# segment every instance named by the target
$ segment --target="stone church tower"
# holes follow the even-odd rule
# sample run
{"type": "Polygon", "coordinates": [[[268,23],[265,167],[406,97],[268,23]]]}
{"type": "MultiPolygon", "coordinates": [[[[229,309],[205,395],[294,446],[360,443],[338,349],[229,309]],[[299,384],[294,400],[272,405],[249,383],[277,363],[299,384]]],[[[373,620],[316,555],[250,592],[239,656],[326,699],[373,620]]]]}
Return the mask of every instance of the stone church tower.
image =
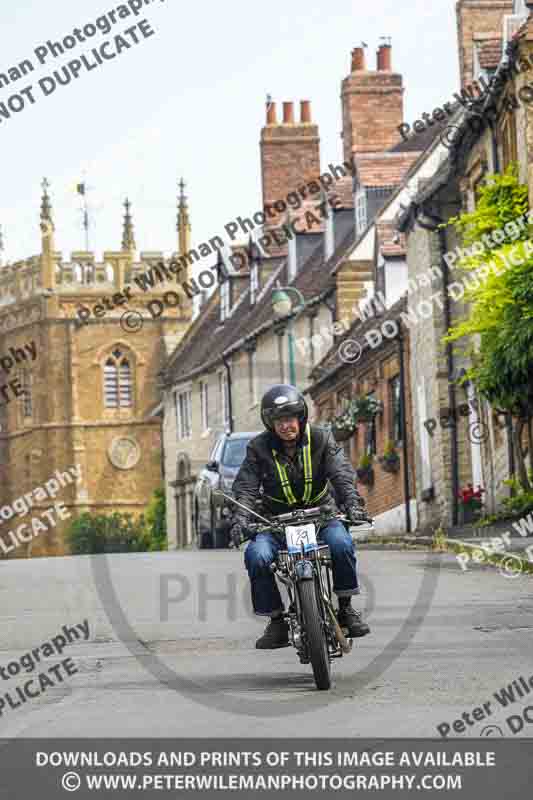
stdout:
{"type": "MultiPolygon", "coordinates": [[[[123,512],[137,515],[144,510],[154,490],[163,484],[160,421],[156,413],[160,398],[158,372],[191,323],[192,302],[171,272],[158,269],[164,257],[162,252],[137,252],[131,206],[126,199],[121,250],[105,251],[100,263],[92,252],[74,251],[66,262],[55,248],[56,229],[48,182],[44,180],[41,207],[41,254],[13,264],[0,265],[0,537],[11,544],[10,532],[40,516],[56,502],[63,502],[72,517],[56,525],[16,547],[12,557],[65,554],[64,531],[77,514],[123,512]],[[154,286],[143,292],[144,282],[135,283],[139,275],[151,276],[154,286]],[[15,513],[11,505],[24,495],[26,499],[15,513]],[[25,503],[31,508],[24,514],[25,503]]],[[[189,214],[182,181],[177,214],[178,248],[172,257],[186,265],[190,242],[189,214]]],[[[181,280],[189,279],[189,268],[178,274],[181,280]]]]}

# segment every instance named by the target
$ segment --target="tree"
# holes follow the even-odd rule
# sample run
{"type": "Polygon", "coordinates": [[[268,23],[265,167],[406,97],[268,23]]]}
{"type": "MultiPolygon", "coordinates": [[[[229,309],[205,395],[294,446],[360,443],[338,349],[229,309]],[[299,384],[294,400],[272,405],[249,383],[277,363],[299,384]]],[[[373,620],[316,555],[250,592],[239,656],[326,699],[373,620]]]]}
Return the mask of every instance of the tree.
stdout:
{"type": "Polygon", "coordinates": [[[478,202],[474,212],[464,214],[449,221],[462,235],[467,248],[482,239],[483,235],[498,231],[501,245],[490,252],[491,270],[487,269],[488,254],[482,253],[464,255],[456,265],[462,270],[473,270],[473,279],[464,295],[471,302],[470,316],[449,330],[446,340],[450,342],[477,335],[479,345],[471,350],[472,364],[462,381],[471,380],[481,394],[499,411],[511,415],[513,439],[518,469],[518,477],[524,491],[531,490],[522,443],[523,430],[526,424],[529,432],[533,411],[533,246],[529,238],[530,225],[516,225],[516,220],[527,211],[528,186],[519,184],[516,167],[512,166],[502,175],[489,175],[488,182],[480,188],[478,202]]]}

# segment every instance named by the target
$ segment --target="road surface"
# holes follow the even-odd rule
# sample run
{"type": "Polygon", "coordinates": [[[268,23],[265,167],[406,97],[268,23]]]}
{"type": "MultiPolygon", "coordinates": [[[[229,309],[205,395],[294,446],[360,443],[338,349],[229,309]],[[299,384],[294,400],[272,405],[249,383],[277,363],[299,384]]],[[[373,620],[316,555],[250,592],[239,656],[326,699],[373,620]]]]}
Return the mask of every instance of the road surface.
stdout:
{"type": "MultiPolygon", "coordinates": [[[[300,665],[293,648],[258,652],[253,647],[266,622],[252,615],[242,552],[226,551],[181,552],[0,561],[2,690],[5,704],[0,721],[2,737],[150,736],[155,737],[275,736],[437,737],[437,725],[449,724],[492,698],[492,704],[484,719],[467,724],[460,737],[485,735],[489,723],[505,731],[505,718],[533,702],[533,689],[509,709],[498,708],[492,694],[521,676],[526,680],[533,675],[533,578],[503,578],[496,569],[481,567],[463,573],[453,556],[416,551],[366,550],[359,552],[359,569],[363,592],[359,602],[372,629],[371,635],[355,642],[353,653],[333,663],[334,687],[330,692],[316,692],[310,666],[300,665]],[[90,638],[69,643],[60,656],[53,654],[31,672],[7,673],[7,665],[60,634],[63,626],[80,624],[88,620],[90,638]],[[49,686],[37,697],[12,708],[4,696],[68,657],[78,671],[49,686]]],[[[533,724],[526,725],[517,735],[533,736],[533,724]]]]}

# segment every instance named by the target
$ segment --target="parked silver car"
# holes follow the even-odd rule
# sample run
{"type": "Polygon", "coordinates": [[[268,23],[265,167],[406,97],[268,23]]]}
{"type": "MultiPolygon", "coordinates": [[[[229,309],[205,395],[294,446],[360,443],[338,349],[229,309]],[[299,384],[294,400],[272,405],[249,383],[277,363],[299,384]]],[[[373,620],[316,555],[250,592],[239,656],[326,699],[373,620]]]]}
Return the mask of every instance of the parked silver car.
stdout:
{"type": "Polygon", "coordinates": [[[213,490],[220,489],[230,495],[232,484],[245,457],[248,442],[261,432],[240,432],[222,435],[214,446],[207,463],[200,473],[194,490],[194,519],[197,545],[200,549],[209,548],[223,548],[229,546],[229,517],[222,514],[224,501],[213,495],[213,490]]]}

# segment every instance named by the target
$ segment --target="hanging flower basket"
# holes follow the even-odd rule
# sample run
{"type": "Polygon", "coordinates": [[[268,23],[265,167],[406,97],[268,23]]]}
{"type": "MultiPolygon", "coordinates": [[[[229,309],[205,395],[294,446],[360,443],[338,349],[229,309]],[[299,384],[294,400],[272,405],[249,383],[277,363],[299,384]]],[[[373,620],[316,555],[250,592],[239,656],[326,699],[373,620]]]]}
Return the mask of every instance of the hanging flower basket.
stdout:
{"type": "Polygon", "coordinates": [[[352,437],[356,430],[356,428],[343,428],[332,425],[331,428],[334,439],[338,442],[343,442],[347,440],[352,437]]]}
{"type": "Polygon", "coordinates": [[[381,414],[383,410],[381,401],[365,396],[359,396],[352,401],[353,405],[353,412],[356,417],[358,422],[371,422],[377,414],[381,414]]]}
{"type": "Polygon", "coordinates": [[[372,486],[374,482],[374,472],[371,455],[367,454],[363,455],[357,468],[356,469],[356,474],[358,479],[363,485],[372,486]]]}
{"type": "Polygon", "coordinates": [[[362,395],[351,400],[345,410],[340,414],[330,420],[330,425],[334,438],[338,441],[344,441],[351,437],[355,432],[359,424],[371,421],[377,413],[381,413],[382,409],[382,404],[376,400],[362,395]]]}
{"type": "Polygon", "coordinates": [[[332,432],[334,439],[338,442],[342,442],[347,440],[354,434],[357,429],[357,426],[349,413],[345,412],[344,413],[336,417],[329,421],[329,427],[332,432]]]}
{"type": "Polygon", "coordinates": [[[397,455],[396,458],[386,458],[382,457],[380,460],[380,464],[383,470],[388,473],[395,473],[399,472],[400,466],[400,459],[397,455]]]}
{"type": "Polygon", "coordinates": [[[393,442],[388,442],[385,448],[383,455],[378,459],[381,466],[384,471],[390,473],[395,473],[399,471],[400,465],[400,456],[396,450],[393,442]]]}
{"type": "Polygon", "coordinates": [[[367,467],[358,467],[356,470],[357,477],[360,483],[367,486],[372,486],[374,482],[374,470],[372,466],[367,467]]]}

